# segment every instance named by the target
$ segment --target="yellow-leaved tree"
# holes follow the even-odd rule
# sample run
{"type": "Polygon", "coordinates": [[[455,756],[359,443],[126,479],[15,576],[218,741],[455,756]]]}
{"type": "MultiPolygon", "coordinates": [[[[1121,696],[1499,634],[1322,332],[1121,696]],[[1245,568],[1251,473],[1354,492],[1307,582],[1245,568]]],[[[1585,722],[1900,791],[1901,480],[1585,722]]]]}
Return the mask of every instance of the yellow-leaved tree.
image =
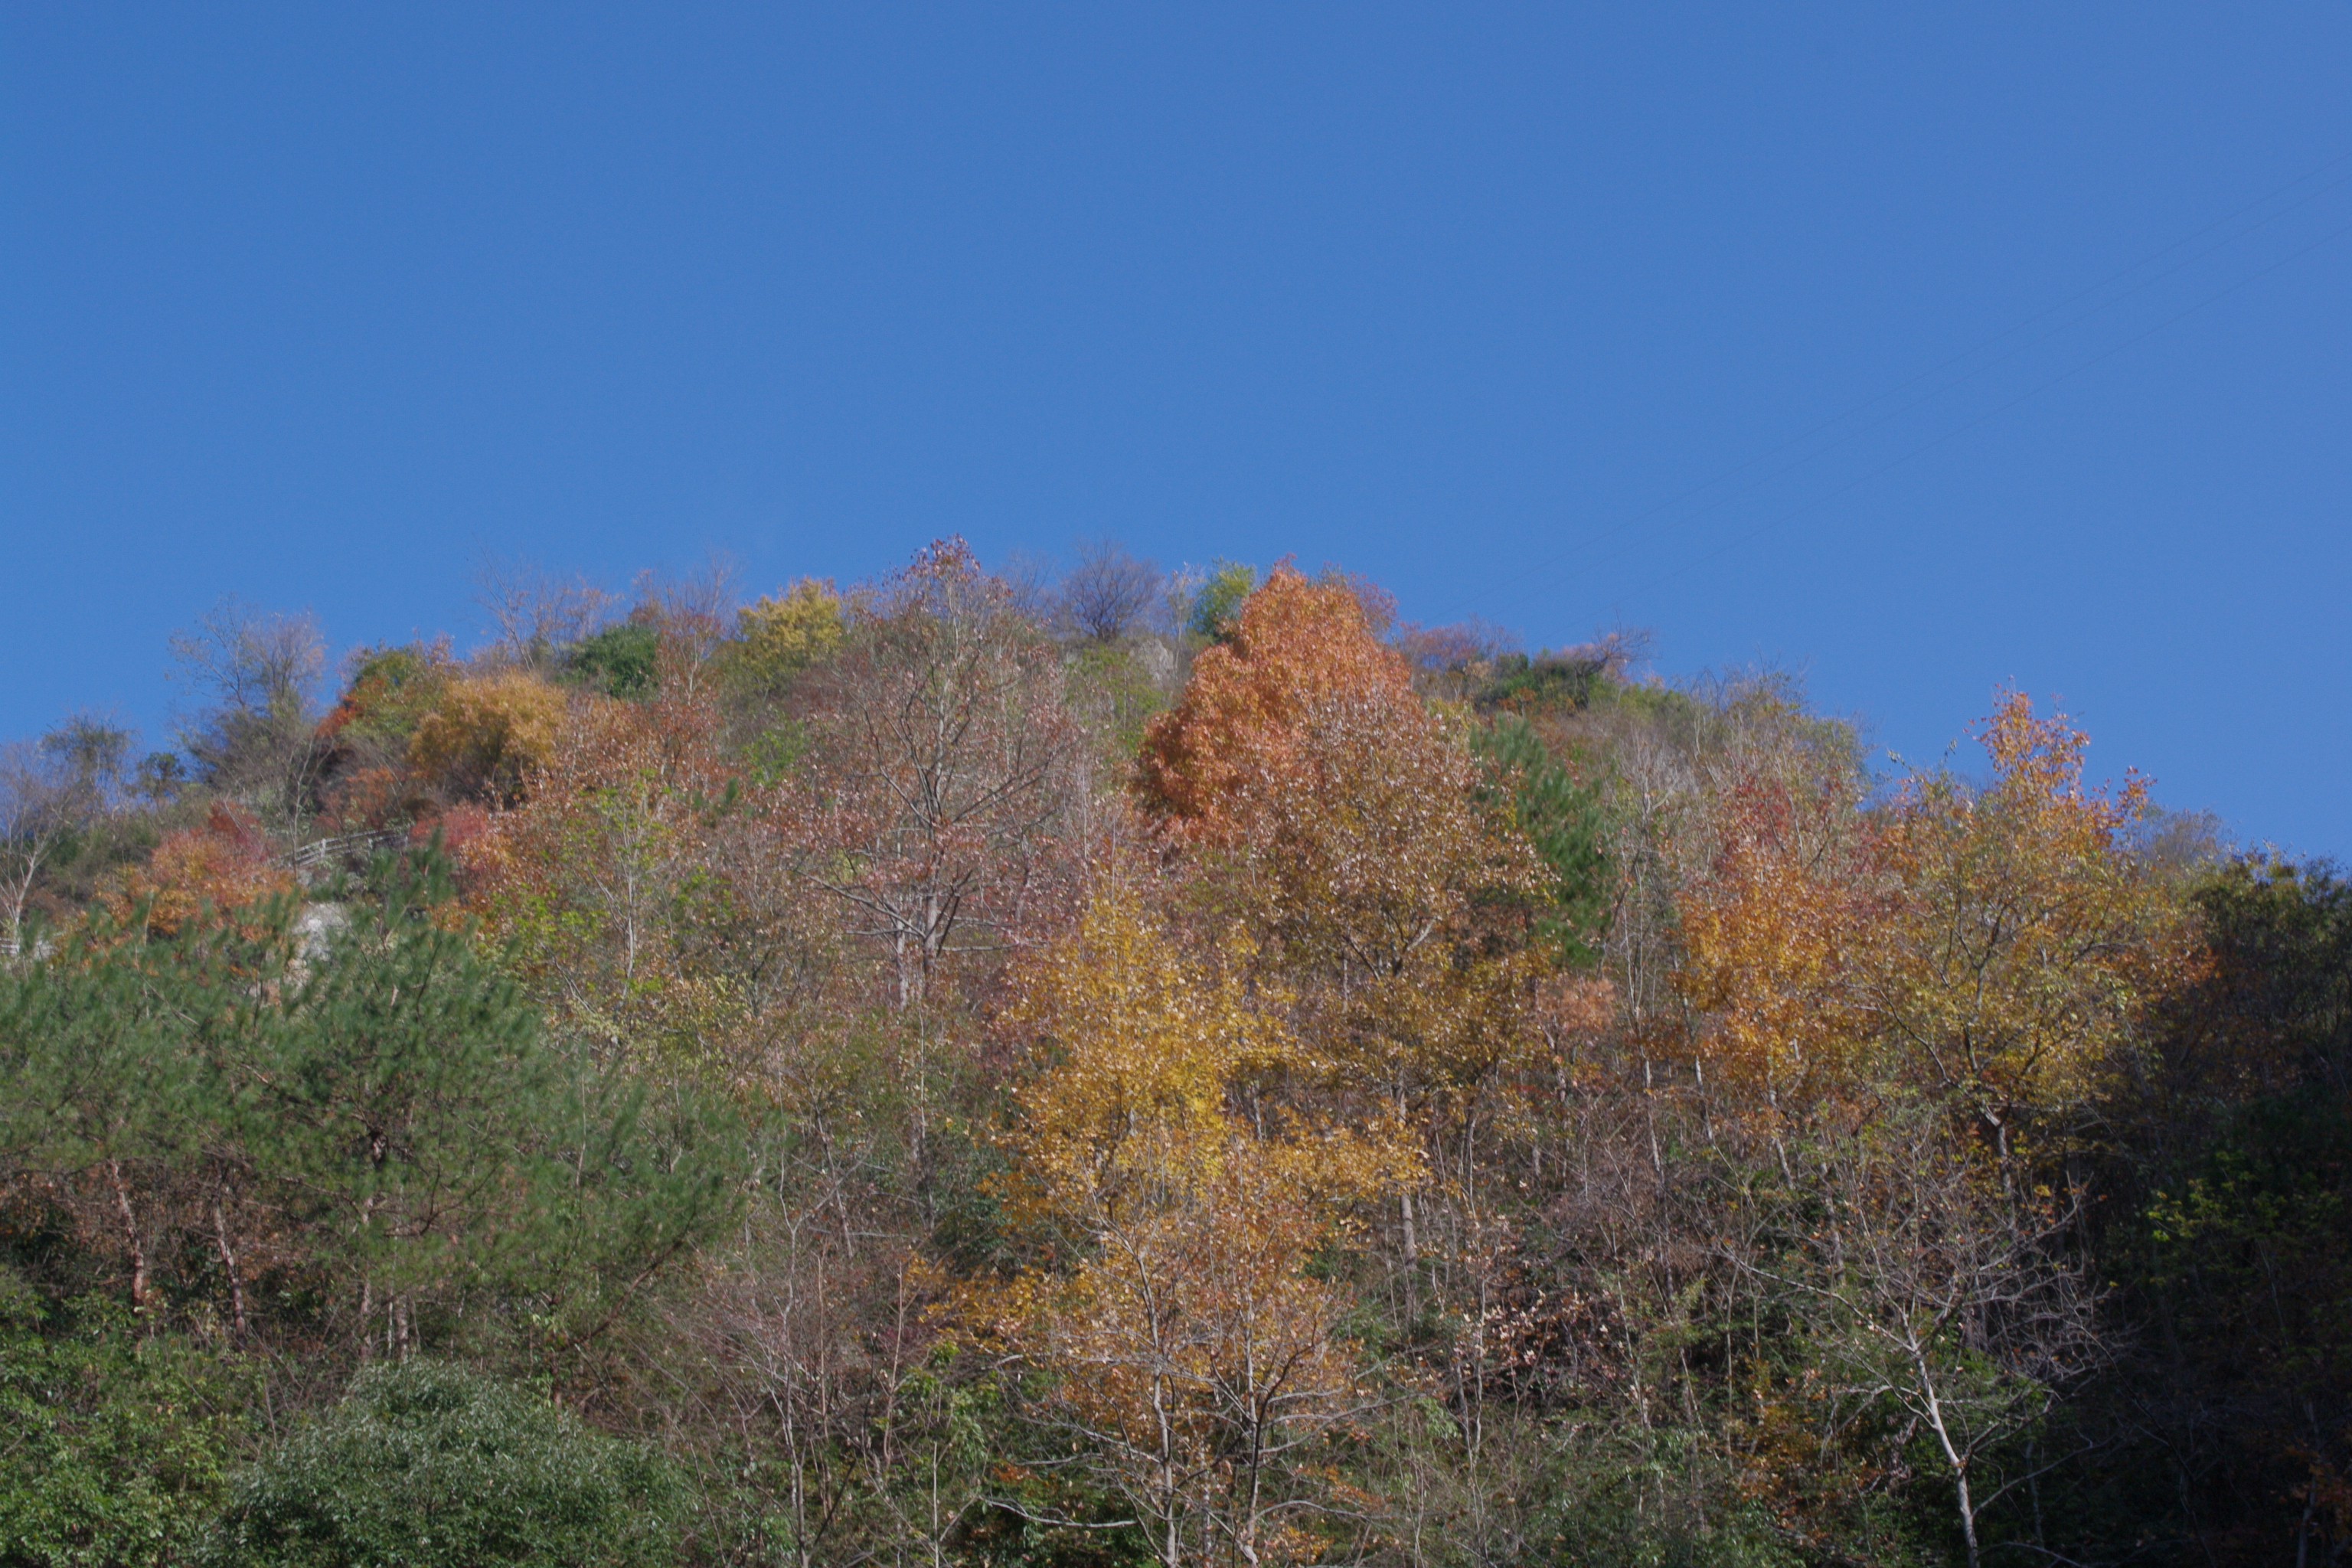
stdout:
{"type": "Polygon", "coordinates": [[[1013,1016],[1042,1065],[1020,1096],[1004,1194],[1009,1217],[1035,1250],[1034,1266],[973,1301],[992,1334],[1052,1380],[1042,1415],[1073,1437],[1069,1461],[1125,1499],[1166,1568],[1220,1558],[1254,1563],[1307,1561],[1318,1554],[1329,1473],[1311,1460],[1329,1432],[1362,1408],[1360,1353],[1339,1331],[1349,1299],[1312,1267],[1323,1249],[1346,1238],[1349,1211],[1402,1179],[1413,1157],[1386,1127],[1343,1131],[1294,1118],[1243,1116],[1230,1098],[1235,1077],[1296,1048],[1280,1021],[1254,1006],[1234,973],[1247,954],[1229,952],[1215,967],[1188,959],[1152,924],[1132,894],[1112,883],[1091,904],[1077,932],[1029,966],[1013,1016]]]}
{"type": "Polygon", "coordinates": [[[836,653],[845,637],[847,623],[845,602],[831,582],[803,577],[781,594],[765,595],[737,612],[736,634],[721,654],[724,680],[732,689],[756,696],[773,696],[796,676],[836,653]]]}
{"type": "Polygon", "coordinates": [[[2128,832],[2149,810],[2145,783],[2129,775],[2120,789],[2085,787],[2082,773],[2087,737],[2060,714],[2039,719],[2023,693],[2007,693],[1979,731],[1994,770],[1990,785],[1972,792],[1943,773],[1913,780],[1893,807],[1886,825],[1885,864],[1903,892],[1898,917],[1876,924],[1865,1001],[1910,1074],[1948,1092],[1978,1119],[2006,1162],[2020,1121],[2031,1118],[2054,1131],[2071,1128],[2138,1046],[2147,1004],[2197,968],[2197,942],[2179,891],[2155,864],[2130,852],[2128,832]]]}
{"type": "Polygon", "coordinates": [[[1780,1382],[1759,1373],[1757,1426],[1775,1461],[1759,1475],[1759,1489],[1800,1514],[1824,1476],[1866,1477],[1894,1461],[1885,1433],[1921,1434],[1941,1456],[1969,1563],[1979,1562],[1979,1517],[2009,1489],[1991,1457],[2038,1417],[2054,1388],[2101,1363],[2095,1289],[2079,1244],[2083,1203],[2059,1159],[2088,1129],[2100,1096],[2137,1051],[2149,1005],[2197,968],[2196,942],[2176,887],[2128,837],[2148,805],[2137,778],[2112,791],[2083,783],[2084,733],[2010,692],[1979,730],[1993,773],[1975,788],[1946,771],[1915,776],[1872,821],[1841,829],[1841,803],[1751,781],[1727,802],[1726,847],[1710,879],[1683,900],[1684,994],[1697,1014],[1697,1043],[1738,1122],[1765,1128],[1782,1179],[1743,1187],[1750,1246],[1731,1255],[1751,1282],[1818,1326],[1806,1342],[1820,1363],[1780,1382]],[[1852,1408],[1832,1422],[1811,1405],[1828,1387],[1852,1408]]]}
{"type": "Polygon", "coordinates": [[[2025,695],[2008,692],[1978,731],[1993,767],[1990,783],[1976,788],[1946,771],[1915,775],[1875,818],[1841,827],[1843,801],[1808,798],[1768,780],[1736,786],[1726,804],[1725,848],[1711,877],[1683,898],[1680,910],[1687,952],[1681,989],[1702,1017],[1701,1047],[1731,1081],[1775,1101],[1792,1093],[1807,1107],[1885,1081],[1930,1089],[1979,1128],[2004,1161],[2021,1120],[2071,1126],[2134,1050],[2147,1004],[2195,969],[2195,941],[2179,892],[2156,865],[2132,852],[2128,834],[2148,809],[2144,783],[2131,777],[2117,790],[2085,786],[2082,774],[2086,736],[2060,715],[2038,718],[2025,695]]]}
{"type": "Polygon", "coordinates": [[[1866,1099],[1875,1060],[1869,1046],[1877,1019],[1866,997],[1872,932],[1898,904],[1883,869],[1882,837],[1860,825],[1843,781],[1809,784],[1764,769],[1733,782],[1717,807],[1721,845],[1713,865],[1677,901],[1685,959],[1675,977],[1676,989],[1702,1021],[1697,1042],[1703,1068],[1720,1092],[1720,1109],[1778,1127],[1820,1113],[1827,1104],[1866,1099]]]}
{"type": "Polygon", "coordinates": [[[563,692],[528,669],[509,669],[452,679],[444,686],[436,704],[417,724],[407,748],[410,766],[455,799],[483,799],[507,805],[521,798],[528,775],[552,755],[568,707],[563,692]]]}

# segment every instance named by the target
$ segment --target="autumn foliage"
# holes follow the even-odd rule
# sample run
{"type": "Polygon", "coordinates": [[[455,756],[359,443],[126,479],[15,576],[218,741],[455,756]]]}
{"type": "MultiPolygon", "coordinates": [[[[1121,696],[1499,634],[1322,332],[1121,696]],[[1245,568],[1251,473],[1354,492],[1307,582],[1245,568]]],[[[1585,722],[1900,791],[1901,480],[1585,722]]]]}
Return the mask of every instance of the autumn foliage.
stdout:
{"type": "Polygon", "coordinates": [[[2158,874],[2130,855],[2126,835],[2147,809],[2145,786],[2134,779],[2114,793],[2085,787],[2081,774],[2084,737],[2062,717],[2038,718],[2022,694],[2008,694],[1980,731],[1994,773],[1981,791],[1937,775],[1912,779],[1877,818],[1850,825],[1849,808],[1833,795],[1799,796],[1778,780],[1743,779],[1726,800],[1723,845],[1710,877],[1690,889],[1682,913],[1690,952],[1679,983],[1705,1016],[1707,1058],[1738,1081],[1755,1084],[1769,1106],[1814,1110],[1828,1099],[1855,1106],[1888,1078],[1950,1093],[2003,1144],[2019,1117],[2063,1118],[2098,1097],[2103,1074],[2129,1070],[2137,1027],[2162,985],[2194,976],[2193,940],[2183,912],[2158,874]]]}
{"type": "Polygon", "coordinates": [[[409,765],[453,793],[507,802],[520,797],[530,772],[551,757],[565,710],[565,696],[541,678],[524,670],[508,670],[451,681],[436,704],[416,725],[406,753],[409,765]]]}
{"type": "Polygon", "coordinates": [[[175,935],[197,922],[251,910],[269,899],[292,893],[296,879],[278,859],[249,813],[224,801],[214,805],[201,826],[170,833],[157,846],[146,866],[131,869],[98,900],[119,928],[165,937],[175,935]]]}
{"type": "Polygon", "coordinates": [[[1308,1269],[1318,1247],[1346,1237],[1351,1208],[1390,1191],[1415,1162],[1409,1146],[1384,1124],[1356,1130],[1277,1110],[1272,1128],[1238,1115],[1231,1101],[1244,1078],[1297,1053],[1281,1021],[1258,1010],[1236,978],[1248,955],[1228,944],[1214,969],[1185,961],[1126,889],[1114,885],[1095,900],[1076,934],[1031,965],[1009,1020],[1044,1066],[1018,1098],[1006,1194],[1010,1216],[1044,1251],[1039,1266],[978,1297],[974,1310],[1006,1345],[1055,1375],[1061,1417],[1087,1435],[1106,1479],[1150,1521],[1150,1545],[1166,1565],[1236,1552],[1254,1562],[1313,1560],[1322,1541],[1310,1525],[1319,1486],[1307,1455],[1332,1425],[1362,1407],[1361,1354],[1340,1332],[1348,1298],[1308,1269]]]}
{"type": "Polygon", "coordinates": [[[1299,752],[1318,715],[1344,703],[1412,726],[1425,721],[1402,657],[1374,639],[1356,590],[1344,581],[1312,581],[1284,564],[1244,601],[1229,637],[1202,650],[1177,705],[1149,726],[1139,763],[1144,796],[1150,805],[1189,835],[1216,842],[1236,829],[1235,816],[1244,796],[1313,763],[1299,752]]]}
{"type": "MultiPolygon", "coordinates": [[[[2352,889],[2328,866],[2231,855],[2132,775],[2101,785],[2073,722],[2006,690],[1977,729],[1985,768],[1877,771],[1853,731],[1770,671],[1667,681],[1643,674],[1638,637],[1526,654],[1492,628],[1401,626],[1387,595],[1335,570],[1159,569],[1105,541],[1060,579],[998,576],[947,538],[869,583],[796,581],[743,604],[725,566],[620,595],[530,569],[484,580],[497,644],[360,649],[323,711],[303,695],[323,656],[310,621],[219,614],[191,647],[219,689],[184,759],[130,760],[127,737],[89,721],[11,751],[10,906],[26,934],[0,963],[0,1401],[50,1456],[105,1426],[128,1491],[47,1489],[84,1562],[164,1562],[231,1516],[233,1474],[291,1475],[340,1390],[457,1363],[577,1415],[541,1426],[678,1478],[677,1505],[642,1535],[680,1563],[1208,1565],[2248,1563],[2341,1559],[2352,1536],[2352,889]]],[[[336,1416],[362,1468],[392,1438],[336,1416]]]]}

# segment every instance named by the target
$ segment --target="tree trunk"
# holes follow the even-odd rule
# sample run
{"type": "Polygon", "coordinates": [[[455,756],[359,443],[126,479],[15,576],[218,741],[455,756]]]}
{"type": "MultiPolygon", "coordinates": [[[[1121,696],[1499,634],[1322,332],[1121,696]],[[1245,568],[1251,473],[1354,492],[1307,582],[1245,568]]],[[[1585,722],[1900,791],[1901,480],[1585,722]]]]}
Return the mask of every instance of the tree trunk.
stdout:
{"type": "Polygon", "coordinates": [[[1970,1490],[1964,1467],[1956,1470],[1958,1510],[1962,1522],[1969,1568],[1979,1568],[1979,1554],[1970,1490]]]}
{"type": "Polygon", "coordinates": [[[128,1188],[118,1161],[110,1157],[106,1162],[106,1168],[132,1267],[131,1289],[134,1311],[143,1313],[148,1305],[151,1289],[151,1277],[148,1257],[141,1238],[128,1188]]]}
{"type": "Polygon", "coordinates": [[[216,1188],[212,1204],[215,1247],[223,1265],[229,1289],[231,1308],[231,1331],[233,1342],[242,1343],[247,1333],[247,1300],[238,1258],[231,1240],[220,1194],[216,1188]]]}

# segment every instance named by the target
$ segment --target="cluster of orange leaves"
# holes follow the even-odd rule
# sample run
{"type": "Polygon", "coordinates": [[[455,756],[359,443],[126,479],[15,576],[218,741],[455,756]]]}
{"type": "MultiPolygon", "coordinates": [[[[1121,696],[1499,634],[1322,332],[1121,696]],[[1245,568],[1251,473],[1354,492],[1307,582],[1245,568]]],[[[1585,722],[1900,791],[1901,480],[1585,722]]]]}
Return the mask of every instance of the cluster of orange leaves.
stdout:
{"type": "Polygon", "coordinates": [[[293,893],[296,879],[277,858],[251,813],[225,801],[215,803],[201,826],[173,831],[162,839],[145,865],[129,868],[96,900],[119,931],[166,938],[225,912],[251,910],[274,897],[293,893]]]}
{"type": "Polygon", "coordinates": [[[1916,776],[1881,810],[1856,816],[1832,794],[1804,795],[1769,779],[1747,782],[1728,795],[1717,865],[1680,904],[1687,953],[1678,984],[1700,1021],[1701,1049],[1724,1079],[1755,1090],[1773,1115],[1842,1105],[1858,1112],[1888,1083],[1948,1092],[1996,1130],[2021,1113],[2061,1111],[2085,1101],[2135,1044],[2145,1004],[2197,967],[2196,947],[2184,907],[2155,869],[2129,852],[2128,833],[2148,810],[2145,783],[2133,777],[2113,791],[2084,784],[2084,736],[2061,715],[2038,717],[2023,694],[2009,693],[1978,731],[1993,767],[1990,784],[1973,790],[1946,773],[1916,776]]]}
{"type": "Polygon", "coordinates": [[[1243,800],[1273,793],[1310,761],[1300,753],[1312,714],[1339,701],[1362,707],[1406,731],[1426,727],[1430,718],[1412,689],[1410,669],[1402,657],[1375,639],[1356,589],[1341,580],[1313,581],[1284,563],[1244,602],[1228,640],[1202,651],[1179,701],[1147,728],[1139,765],[1144,798],[1191,838],[1220,843],[1241,829],[1236,812],[1243,800]]]}
{"type": "Polygon", "coordinates": [[[1323,1058],[1403,1102],[1478,1079],[1540,1037],[1527,1015],[1544,973],[1540,959],[1505,942],[1475,953],[1481,895],[1533,896],[1544,880],[1531,846],[1477,797],[1478,771],[1456,721],[1420,699],[1402,657],[1381,643],[1355,587],[1341,580],[1311,581],[1285,565],[1244,602],[1229,641],[1201,653],[1181,700],[1148,730],[1139,776],[1144,801],[1191,855],[1210,900],[1264,936],[1269,963],[1300,981],[1301,1005],[1323,1058]]]}

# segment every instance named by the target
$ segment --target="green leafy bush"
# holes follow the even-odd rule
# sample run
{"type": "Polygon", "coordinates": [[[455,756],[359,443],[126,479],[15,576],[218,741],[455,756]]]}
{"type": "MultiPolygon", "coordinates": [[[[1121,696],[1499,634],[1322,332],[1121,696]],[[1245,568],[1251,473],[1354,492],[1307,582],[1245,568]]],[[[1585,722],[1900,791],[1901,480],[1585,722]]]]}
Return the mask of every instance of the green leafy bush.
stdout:
{"type": "Polygon", "coordinates": [[[1255,569],[1248,564],[1218,559],[1195,589],[1186,609],[1185,628],[1193,635],[1214,641],[1224,640],[1237,622],[1241,605],[1256,585],[1255,569]]]}
{"type": "Polygon", "coordinates": [[[656,686],[659,635],[655,626],[640,621],[626,621],[609,626],[581,641],[568,658],[570,672],[591,687],[614,697],[633,698],[650,694],[656,686]]]}
{"type": "Polygon", "coordinates": [[[520,1390],[454,1366],[413,1360],[364,1370],[341,1403],[312,1421],[238,1481],[215,1547],[214,1561],[225,1565],[320,1568],[459,1568],[517,1563],[540,1568],[630,1568],[676,1560],[684,1494],[669,1465],[650,1448],[593,1433],[572,1415],[520,1390]]]}
{"type": "Polygon", "coordinates": [[[177,1336],[141,1334],[120,1306],[93,1299],[53,1313],[11,1277],[0,1276],[0,1563],[12,1568],[110,1568],[185,1563],[204,1538],[227,1491],[227,1475],[247,1441],[243,1391],[235,1370],[177,1336]]]}
{"type": "Polygon", "coordinates": [[[1592,962],[1607,919],[1609,889],[1605,816],[1600,787],[1578,782],[1550,756],[1528,722],[1520,715],[1506,713],[1472,737],[1474,747],[1486,761],[1494,782],[1549,872],[1552,884],[1551,906],[1538,921],[1538,934],[1558,947],[1563,962],[1572,964],[1592,962]]]}

